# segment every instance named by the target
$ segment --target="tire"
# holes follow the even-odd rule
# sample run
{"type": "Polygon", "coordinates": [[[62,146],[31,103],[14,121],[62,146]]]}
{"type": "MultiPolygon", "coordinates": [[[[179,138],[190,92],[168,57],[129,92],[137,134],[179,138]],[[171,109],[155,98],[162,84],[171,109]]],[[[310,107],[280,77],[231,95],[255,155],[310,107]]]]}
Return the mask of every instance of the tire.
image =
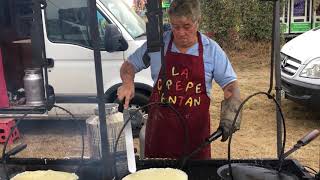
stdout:
{"type": "MultiPolygon", "coordinates": [[[[134,138],[138,138],[139,136],[140,129],[142,128],[143,124],[143,116],[147,114],[147,108],[143,108],[145,109],[139,110],[140,111],[136,114],[135,114],[131,120],[131,122],[133,133],[134,138]]],[[[137,109],[143,106],[148,104],[149,100],[149,97],[146,95],[138,91],[137,93],[136,91],[134,98],[130,101],[129,108],[130,109],[135,110],[133,109],[137,109]]],[[[123,112],[123,102],[121,102],[117,99],[115,99],[114,102],[119,104],[119,109],[118,107],[119,112],[123,112]]]]}

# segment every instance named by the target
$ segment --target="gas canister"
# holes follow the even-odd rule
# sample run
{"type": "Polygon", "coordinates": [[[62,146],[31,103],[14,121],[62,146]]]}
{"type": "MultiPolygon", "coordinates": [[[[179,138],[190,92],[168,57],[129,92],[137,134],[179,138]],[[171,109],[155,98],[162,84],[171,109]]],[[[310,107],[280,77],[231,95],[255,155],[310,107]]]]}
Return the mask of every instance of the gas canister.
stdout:
{"type": "Polygon", "coordinates": [[[24,83],[24,87],[26,99],[26,105],[37,106],[44,105],[45,101],[44,100],[44,86],[42,72],[41,73],[41,68],[33,68],[31,69],[26,69],[25,71],[25,75],[23,79],[24,83]]]}

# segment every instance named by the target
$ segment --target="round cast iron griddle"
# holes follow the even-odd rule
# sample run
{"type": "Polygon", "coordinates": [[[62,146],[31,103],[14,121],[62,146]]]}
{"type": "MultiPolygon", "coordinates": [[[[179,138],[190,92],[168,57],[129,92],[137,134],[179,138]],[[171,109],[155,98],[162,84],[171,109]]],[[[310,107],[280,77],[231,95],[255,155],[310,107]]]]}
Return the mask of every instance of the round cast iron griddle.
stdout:
{"type": "MultiPolygon", "coordinates": [[[[257,166],[252,164],[240,163],[233,163],[232,165],[231,163],[233,178],[235,180],[299,180],[299,178],[292,174],[287,173],[279,172],[275,170],[257,166]]],[[[231,180],[231,177],[229,173],[229,164],[222,166],[217,170],[218,175],[224,180],[231,180]]]]}

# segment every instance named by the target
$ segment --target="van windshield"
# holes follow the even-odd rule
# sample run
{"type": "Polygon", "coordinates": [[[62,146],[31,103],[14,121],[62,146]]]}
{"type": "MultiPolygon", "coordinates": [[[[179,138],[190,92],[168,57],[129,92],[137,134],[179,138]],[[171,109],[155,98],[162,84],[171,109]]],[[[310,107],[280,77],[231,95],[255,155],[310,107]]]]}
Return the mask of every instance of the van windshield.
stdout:
{"type": "Polygon", "coordinates": [[[146,29],[144,20],[140,17],[122,0],[101,0],[101,1],[104,5],[117,19],[124,27],[134,39],[146,33],[146,29]]]}

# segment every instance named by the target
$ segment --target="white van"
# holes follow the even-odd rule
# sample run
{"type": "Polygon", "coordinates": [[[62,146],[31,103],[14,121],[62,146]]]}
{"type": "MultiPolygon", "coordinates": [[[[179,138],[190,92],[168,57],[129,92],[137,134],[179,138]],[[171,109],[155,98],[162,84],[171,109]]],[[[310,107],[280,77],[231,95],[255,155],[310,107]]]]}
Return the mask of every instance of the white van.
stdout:
{"type": "Polygon", "coordinates": [[[319,104],[320,100],[320,34],[320,28],[315,28],[300,35],[288,42],[282,47],[281,52],[281,80],[282,88],[286,98],[305,104],[319,104]]]}
{"type": "MultiPolygon", "coordinates": [[[[74,114],[86,116],[93,113],[97,93],[93,52],[89,36],[89,26],[87,22],[88,15],[86,1],[80,0],[46,0],[46,8],[42,11],[45,54],[48,63],[47,76],[49,85],[53,87],[55,96],[56,103],[61,106],[69,110],[74,114]]],[[[121,0],[97,0],[97,14],[100,38],[101,40],[101,55],[103,72],[104,88],[106,96],[106,102],[112,102],[116,101],[116,92],[121,83],[120,74],[120,67],[124,60],[140,46],[146,41],[145,30],[145,23],[126,3],[121,0]],[[128,43],[128,49],[124,51],[107,52],[105,48],[105,28],[111,24],[115,25],[121,33],[123,38],[128,43]]],[[[23,68],[17,64],[18,70],[6,65],[16,58],[16,62],[23,62],[28,58],[26,51],[30,51],[31,45],[27,43],[29,41],[10,41],[2,45],[2,51],[4,55],[4,70],[7,71],[7,84],[8,90],[13,90],[10,93],[14,94],[16,90],[23,87],[22,80],[24,72],[23,68]],[[21,54],[17,56],[13,58],[14,54],[21,54]]],[[[151,93],[153,83],[150,73],[150,69],[146,69],[136,74],[135,81],[136,92],[135,96],[131,102],[132,106],[140,106],[146,104],[151,93]]],[[[0,116],[8,116],[8,112],[12,115],[18,114],[13,111],[21,109],[18,104],[16,104],[0,112],[0,116]]],[[[50,111],[45,113],[48,118],[53,117],[55,118],[59,116],[63,117],[67,114],[54,108],[50,111]]]]}

